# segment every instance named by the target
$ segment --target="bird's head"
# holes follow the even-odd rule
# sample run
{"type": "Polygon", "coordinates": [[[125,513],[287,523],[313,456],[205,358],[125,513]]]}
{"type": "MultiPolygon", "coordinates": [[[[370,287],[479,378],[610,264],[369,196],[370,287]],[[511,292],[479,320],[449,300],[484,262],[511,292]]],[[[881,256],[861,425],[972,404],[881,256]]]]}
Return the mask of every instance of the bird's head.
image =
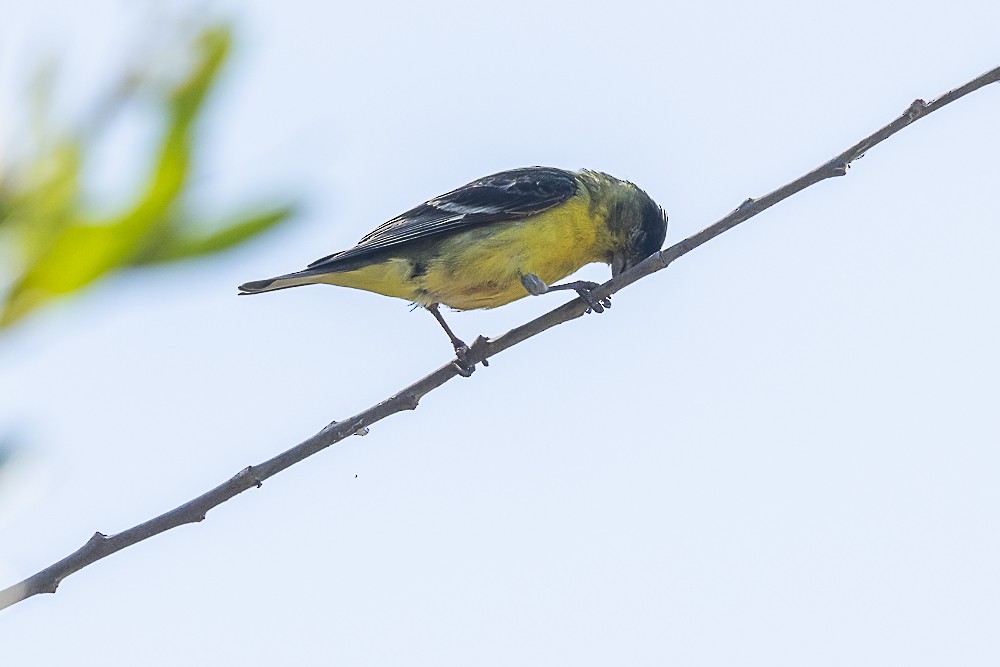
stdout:
{"type": "Polygon", "coordinates": [[[619,243],[612,253],[611,262],[612,278],[634,266],[661,249],[666,236],[668,218],[666,212],[641,190],[635,188],[621,205],[616,208],[619,243]]]}
{"type": "Polygon", "coordinates": [[[609,233],[606,260],[611,266],[613,278],[660,250],[666,236],[668,216],[646,193],[632,183],[596,171],[580,170],[578,177],[590,196],[593,210],[597,210],[604,219],[609,233]]]}

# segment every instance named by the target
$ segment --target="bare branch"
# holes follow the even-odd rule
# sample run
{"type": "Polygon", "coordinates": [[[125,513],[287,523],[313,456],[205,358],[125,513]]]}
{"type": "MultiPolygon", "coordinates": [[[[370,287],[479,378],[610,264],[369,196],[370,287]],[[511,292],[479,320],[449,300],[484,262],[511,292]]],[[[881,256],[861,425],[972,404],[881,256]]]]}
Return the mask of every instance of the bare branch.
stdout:
{"type": "MultiPolygon", "coordinates": [[[[423,396],[460,374],[455,364],[449,363],[374,406],[343,422],[334,422],[300,444],[258,465],[245,468],[223,484],[166,513],[115,535],[96,533],[77,551],[19,583],[0,592],[0,610],[39,593],[53,593],[64,578],[109,555],[169,529],[203,520],[209,510],[289,467],[395,413],[415,409],[423,396]]],[[[875,146],[918,119],[986,85],[1000,80],[999,67],[927,103],[917,99],[900,117],[803,176],[757,199],[748,199],[733,211],[710,226],[656,254],[595,290],[591,296],[597,299],[613,294],[640,279],[667,267],[675,260],[721,234],[807,187],[827,179],[845,175],[851,163],[875,146]]],[[[588,305],[579,297],[494,339],[477,338],[468,355],[469,363],[479,363],[550,328],[583,315],[588,305]]]]}

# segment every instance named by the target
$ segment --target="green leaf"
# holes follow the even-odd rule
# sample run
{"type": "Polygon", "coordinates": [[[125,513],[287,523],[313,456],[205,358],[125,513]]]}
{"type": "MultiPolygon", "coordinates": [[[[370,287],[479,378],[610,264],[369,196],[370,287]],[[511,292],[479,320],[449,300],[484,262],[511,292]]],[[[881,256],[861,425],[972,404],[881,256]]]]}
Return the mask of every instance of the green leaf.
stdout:
{"type": "MultiPolygon", "coordinates": [[[[169,262],[207,255],[233,247],[290,218],[294,211],[290,205],[250,210],[218,227],[189,224],[182,216],[197,139],[196,122],[232,47],[232,31],[228,25],[212,25],[202,28],[191,43],[193,58],[181,79],[159,97],[163,124],[159,143],[149,158],[149,176],[127,207],[97,220],[82,210],[84,198],[80,187],[98,133],[84,129],[54,140],[51,132],[41,132],[40,154],[19,173],[24,178],[0,183],[0,224],[6,233],[0,241],[11,245],[15,267],[22,267],[0,305],[0,330],[53,299],[76,292],[104,276],[125,268],[169,262]]],[[[102,106],[99,119],[115,117],[102,106]]],[[[124,104],[128,96],[111,98],[114,104],[124,104]]],[[[41,108],[33,117],[42,118],[45,110],[41,108]]],[[[47,98],[38,97],[43,106],[47,98]]]]}
{"type": "Polygon", "coordinates": [[[232,221],[216,231],[200,234],[195,230],[177,232],[167,236],[158,244],[141,255],[135,258],[133,264],[137,266],[177,261],[212,254],[231,248],[256,236],[287,220],[294,215],[295,209],[291,206],[285,206],[247,214],[232,221]]]}
{"type": "Polygon", "coordinates": [[[57,161],[53,176],[46,178],[49,170],[42,169],[43,176],[28,191],[21,210],[26,222],[24,233],[27,266],[8,293],[0,319],[0,328],[8,326],[51,299],[79,290],[105,274],[132,264],[133,257],[164,234],[171,218],[170,213],[186,186],[192,156],[193,124],[229,51],[231,33],[227,27],[209,27],[197,39],[196,61],[190,73],[171,92],[167,100],[167,122],[149,180],[131,207],[118,215],[102,220],[88,220],[76,210],[80,204],[79,171],[85,146],[76,142],[67,143],[78,151],[69,151],[69,160],[57,161]]]}

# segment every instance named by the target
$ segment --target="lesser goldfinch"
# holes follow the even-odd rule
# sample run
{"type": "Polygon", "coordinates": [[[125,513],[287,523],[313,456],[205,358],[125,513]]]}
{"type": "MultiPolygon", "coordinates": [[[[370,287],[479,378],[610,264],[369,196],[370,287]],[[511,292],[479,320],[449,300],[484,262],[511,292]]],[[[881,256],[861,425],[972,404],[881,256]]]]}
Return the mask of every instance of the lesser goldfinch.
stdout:
{"type": "Polygon", "coordinates": [[[240,294],[252,294],[298,286],[322,283],[361,289],[414,302],[432,312],[449,337],[461,363],[467,348],[445,322],[439,310],[440,303],[457,310],[499,307],[525,296],[566,289],[576,291],[596,313],[610,305],[609,300],[597,301],[589,293],[598,284],[582,280],[554,286],[553,283],[596,261],[610,264],[613,277],[661,249],[667,230],[667,214],[644,192],[636,186],[603,173],[586,170],[575,172],[545,167],[531,167],[506,171],[484,177],[430,200],[390,220],[368,233],[352,248],[323,257],[301,271],[241,285],[240,294]]]}

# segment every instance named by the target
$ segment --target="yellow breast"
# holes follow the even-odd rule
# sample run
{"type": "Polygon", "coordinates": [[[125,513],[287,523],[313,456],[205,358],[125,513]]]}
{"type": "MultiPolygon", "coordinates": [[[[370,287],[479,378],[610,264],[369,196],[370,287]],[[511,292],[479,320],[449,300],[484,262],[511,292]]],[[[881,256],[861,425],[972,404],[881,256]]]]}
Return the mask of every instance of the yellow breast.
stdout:
{"type": "Polygon", "coordinates": [[[564,278],[587,264],[606,259],[601,244],[607,234],[603,219],[592,217],[588,197],[576,196],[564,204],[531,218],[462,232],[442,242],[440,256],[430,263],[420,286],[430,300],[459,310],[496,307],[527,296],[520,277],[531,272],[550,285],[564,278]]]}

